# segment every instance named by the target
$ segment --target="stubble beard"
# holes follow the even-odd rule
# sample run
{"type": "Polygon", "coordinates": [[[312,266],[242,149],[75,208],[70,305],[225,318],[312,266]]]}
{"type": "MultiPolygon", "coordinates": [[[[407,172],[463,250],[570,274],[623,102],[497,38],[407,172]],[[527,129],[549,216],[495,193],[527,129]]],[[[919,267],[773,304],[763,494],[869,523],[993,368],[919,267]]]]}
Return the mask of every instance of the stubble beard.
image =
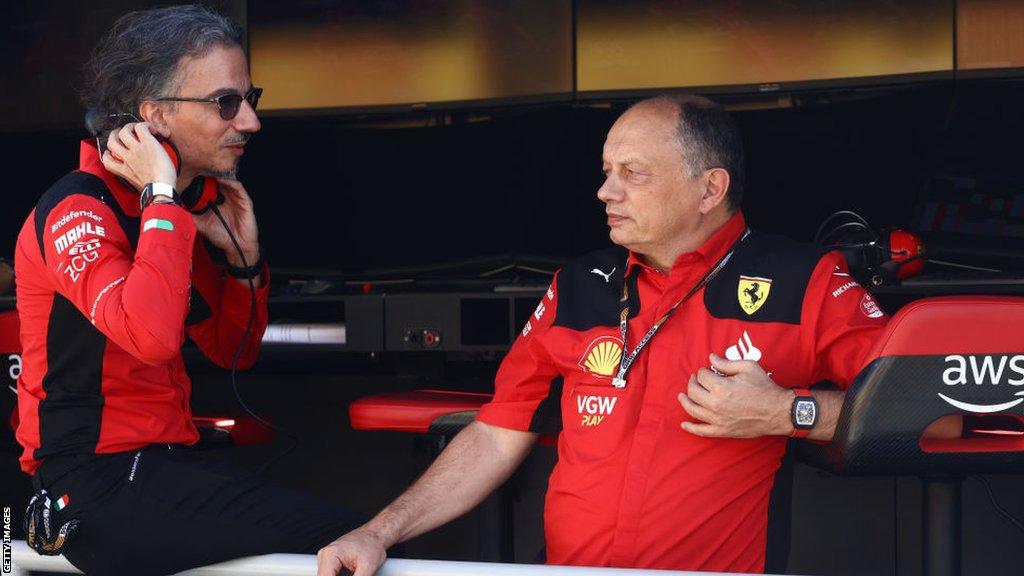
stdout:
{"type": "Polygon", "coordinates": [[[211,169],[205,173],[215,178],[237,180],[238,167],[241,159],[239,158],[232,163],[231,167],[225,170],[219,170],[211,168],[211,169]]]}

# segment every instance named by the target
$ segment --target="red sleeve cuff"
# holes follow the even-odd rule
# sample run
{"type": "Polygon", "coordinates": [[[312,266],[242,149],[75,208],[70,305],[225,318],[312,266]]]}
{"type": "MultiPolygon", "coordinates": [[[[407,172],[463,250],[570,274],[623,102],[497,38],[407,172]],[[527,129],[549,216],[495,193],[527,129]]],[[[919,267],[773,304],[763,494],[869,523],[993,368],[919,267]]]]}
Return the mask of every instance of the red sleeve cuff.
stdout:
{"type": "Polygon", "coordinates": [[[478,421],[503,428],[526,432],[530,430],[530,424],[538,402],[497,403],[493,401],[481,407],[476,418],[478,421]]]}
{"type": "Polygon", "coordinates": [[[143,251],[147,245],[155,245],[178,248],[191,254],[192,246],[196,236],[196,230],[194,222],[190,214],[176,205],[169,204],[152,204],[142,213],[139,226],[139,238],[137,251],[143,251]]]}

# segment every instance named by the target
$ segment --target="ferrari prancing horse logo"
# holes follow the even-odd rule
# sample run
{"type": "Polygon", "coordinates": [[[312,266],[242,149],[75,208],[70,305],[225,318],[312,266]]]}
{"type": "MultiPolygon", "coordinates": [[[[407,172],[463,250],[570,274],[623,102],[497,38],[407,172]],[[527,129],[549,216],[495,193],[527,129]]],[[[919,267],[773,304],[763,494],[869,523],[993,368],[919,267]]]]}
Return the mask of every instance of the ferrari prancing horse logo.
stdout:
{"type": "Polygon", "coordinates": [[[737,293],[738,301],[742,309],[747,315],[751,315],[760,309],[769,296],[772,282],[770,278],[746,276],[741,275],[739,281],[737,293]]]}

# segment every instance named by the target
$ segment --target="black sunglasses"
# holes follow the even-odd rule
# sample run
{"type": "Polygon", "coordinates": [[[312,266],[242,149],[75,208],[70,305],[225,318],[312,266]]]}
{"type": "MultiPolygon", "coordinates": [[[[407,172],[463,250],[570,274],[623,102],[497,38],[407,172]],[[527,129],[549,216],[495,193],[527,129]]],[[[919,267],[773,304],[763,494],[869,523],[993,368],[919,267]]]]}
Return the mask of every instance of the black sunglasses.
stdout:
{"type": "Polygon", "coordinates": [[[154,99],[157,101],[177,101],[190,102],[213,103],[218,104],[220,117],[225,121],[229,121],[236,117],[240,109],[241,103],[243,99],[247,101],[254,110],[257,108],[258,102],[264,89],[253,86],[248,90],[244,96],[235,93],[222,95],[214,98],[194,98],[172,97],[165,97],[154,99]]]}

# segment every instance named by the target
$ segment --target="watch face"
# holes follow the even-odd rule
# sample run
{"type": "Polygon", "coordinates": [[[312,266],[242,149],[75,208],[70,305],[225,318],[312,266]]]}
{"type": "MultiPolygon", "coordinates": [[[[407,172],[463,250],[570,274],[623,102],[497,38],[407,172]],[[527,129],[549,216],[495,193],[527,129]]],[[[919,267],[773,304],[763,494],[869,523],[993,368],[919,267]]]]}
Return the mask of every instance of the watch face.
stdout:
{"type": "Polygon", "coordinates": [[[811,400],[797,400],[794,412],[794,424],[797,426],[811,427],[815,424],[817,416],[817,407],[815,402],[811,400]]]}

